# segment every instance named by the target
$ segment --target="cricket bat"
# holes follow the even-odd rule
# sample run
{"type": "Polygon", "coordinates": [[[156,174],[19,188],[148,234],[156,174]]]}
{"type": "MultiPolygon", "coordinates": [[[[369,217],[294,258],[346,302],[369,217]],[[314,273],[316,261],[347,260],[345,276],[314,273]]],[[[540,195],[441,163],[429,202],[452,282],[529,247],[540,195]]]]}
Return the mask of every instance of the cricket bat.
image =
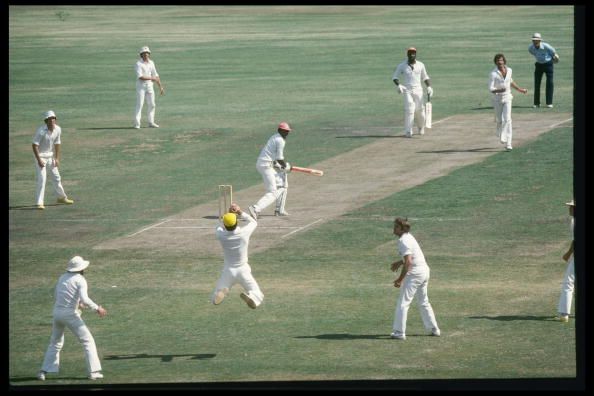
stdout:
{"type": "Polygon", "coordinates": [[[428,128],[432,128],[432,104],[430,101],[430,95],[428,95],[428,100],[425,105],[425,127],[428,128]]]}
{"type": "Polygon", "coordinates": [[[312,175],[319,176],[323,176],[324,172],[321,170],[314,169],[302,167],[295,166],[291,166],[291,171],[293,171],[305,173],[312,175]]]}

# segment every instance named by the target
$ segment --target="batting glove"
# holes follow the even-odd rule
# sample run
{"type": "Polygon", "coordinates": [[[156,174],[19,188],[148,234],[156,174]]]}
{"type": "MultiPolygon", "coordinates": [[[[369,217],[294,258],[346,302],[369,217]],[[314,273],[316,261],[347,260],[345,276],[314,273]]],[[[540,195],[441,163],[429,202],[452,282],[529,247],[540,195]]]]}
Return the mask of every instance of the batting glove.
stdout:
{"type": "Polygon", "coordinates": [[[432,87],[427,87],[427,93],[429,96],[433,96],[433,91],[432,87]]]}

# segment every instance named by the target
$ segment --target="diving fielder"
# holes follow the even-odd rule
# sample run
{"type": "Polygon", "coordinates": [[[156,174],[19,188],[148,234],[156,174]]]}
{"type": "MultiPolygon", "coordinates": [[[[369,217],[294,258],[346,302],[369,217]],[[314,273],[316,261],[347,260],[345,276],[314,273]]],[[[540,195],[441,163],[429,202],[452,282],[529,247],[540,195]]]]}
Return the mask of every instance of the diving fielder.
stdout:
{"type": "Polygon", "coordinates": [[[427,87],[427,92],[429,96],[433,96],[433,90],[430,85],[430,79],[422,62],[416,60],[416,48],[410,46],[407,50],[407,60],[398,65],[394,73],[392,78],[400,94],[404,94],[405,128],[405,137],[412,137],[413,122],[417,125],[419,135],[424,135],[425,117],[425,111],[423,103],[423,90],[421,82],[425,83],[427,87]]]}

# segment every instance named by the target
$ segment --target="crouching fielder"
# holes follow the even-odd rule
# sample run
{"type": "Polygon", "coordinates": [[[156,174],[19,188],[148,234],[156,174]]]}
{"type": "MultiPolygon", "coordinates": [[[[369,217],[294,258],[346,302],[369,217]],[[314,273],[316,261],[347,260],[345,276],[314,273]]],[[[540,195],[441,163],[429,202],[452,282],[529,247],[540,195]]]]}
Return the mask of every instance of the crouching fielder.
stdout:
{"type": "Polygon", "coordinates": [[[264,296],[260,289],[258,284],[252,275],[250,266],[248,263],[248,250],[249,240],[257,225],[257,221],[247,214],[243,212],[239,206],[234,203],[223,217],[223,224],[219,224],[216,229],[216,236],[222,246],[224,253],[224,267],[215,287],[211,300],[214,305],[220,304],[224,299],[233,285],[239,283],[246,290],[239,295],[251,309],[255,309],[262,303],[264,296]],[[238,217],[247,222],[247,225],[240,227],[238,223],[238,217]]]}

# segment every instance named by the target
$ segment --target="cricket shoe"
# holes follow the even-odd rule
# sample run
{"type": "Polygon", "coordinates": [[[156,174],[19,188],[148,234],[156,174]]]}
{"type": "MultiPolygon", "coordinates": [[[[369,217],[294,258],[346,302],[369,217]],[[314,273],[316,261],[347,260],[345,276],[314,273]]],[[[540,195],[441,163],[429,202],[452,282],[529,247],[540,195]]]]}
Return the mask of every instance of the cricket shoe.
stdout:
{"type": "Polygon", "coordinates": [[[253,309],[257,309],[255,308],[257,307],[254,301],[246,294],[242,292],[240,295],[241,299],[245,301],[248,306],[253,309]]]}
{"type": "Polygon", "coordinates": [[[547,104],[546,107],[549,108],[553,108],[554,107],[553,104],[547,104]]]}
{"type": "Polygon", "coordinates": [[[228,288],[224,288],[220,290],[219,290],[216,292],[213,300],[213,304],[215,305],[219,305],[224,299],[229,290],[228,288]]]}
{"type": "Polygon", "coordinates": [[[249,213],[254,220],[257,220],[258,218],[258,213],[253,205],[250,205],[248,208],[249,213]]]}
{"type": "Polygon", "coordinates": [[[64,204],[72,204],[75,202],[72,200],[67,198],[67,197],[57,198],[57,203],[64,204]]]}
{"type": "Polygon", "coordinates": [[[45,381],[46,377],[45,376],[46,372],[42,370],[40,371],[39,371],[37,375],[37,379],[41,381],[45,381]]]}
{"type": "Polygon", "coordinates": [[[569,319],[568,315],[560,315],[556,317],[555,316],[555,320],[565,323],[567,323],[569,319]]]}
{"type": "Polygon", "coordinates": [[[533,105],[532,108],[538,108],[541,106],[539,105],[533,105]]]}
{"type": "Polygon", "coordinates": [[[390,337],[393,339],[404,340],[406,340],[406,336],[403,334],[401,334],[391,333],[390,337]]]}
{"type": "Polygon", "coordinates": [[[46,207],[42,204],[38,204],[40,205],[36,205],[36,209],[40,210],[44,210],[45,208],[46,207]]]}
{"type": "Polygon", "coordinates": [[[104,377],[102,373],[97,371],[89,374],[88,379],[93,380],[99,379],[103,379],[104,377]]]}
{"type": "Polygon", "coordinates": [[[512,146],[506,146],[505,150],[509,152],[510,151],[512,151],[512,146]]]}
{"type": "Polygon", "coordinates": [[[132,127],[135,129],[140,129],[140,125],[136,124],[132,127]]]}
{"type": "Polygon", "coordinates": [[[440,337],[441,334],[440,329],[436,328],[432,328],[431,333],[432,336],[440,337]]]}
{"type": "Polygon", "coordinates": [[[420,128],[418,131],[418,132],[420,135],[424,135],[425,133],[425,128],[420,128]]]}
{"type": "Polygon", "coordinates": [[[289,213],[285,211],[282,211],[282,212],[278,210],[275,210],[274,215],[277,216],[289,216],[289,213]]]}
{"type": "Polygon", "coordinates": [[[155,123],[153,123],[149,124],[149,127],[152,128],[157,128],[161,127],[159,125],[155,123]]]}

